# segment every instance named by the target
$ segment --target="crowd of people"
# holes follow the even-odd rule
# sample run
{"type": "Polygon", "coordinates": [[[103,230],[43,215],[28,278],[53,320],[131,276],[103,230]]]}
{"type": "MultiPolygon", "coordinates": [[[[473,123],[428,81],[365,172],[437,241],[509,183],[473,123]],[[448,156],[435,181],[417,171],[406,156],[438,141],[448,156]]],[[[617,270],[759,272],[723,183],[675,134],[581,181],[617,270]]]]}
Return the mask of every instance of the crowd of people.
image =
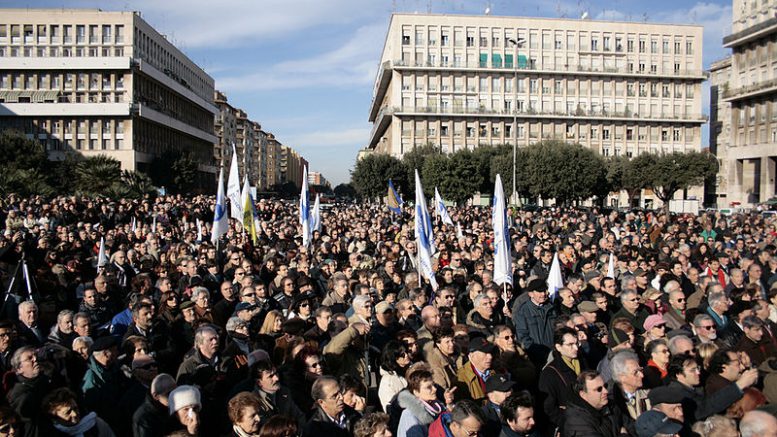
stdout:
{"type": "Polygon", "coordinates": [[[234,219],[225,235],[211,242],[214,197],[164,196],[152,199],[22,198],[13,195],[3,199],[0,256],[3,296],[0,308],[0,367],[3,373],[0,436],[110,436],[415,437],[662,436],[777,436],[777,220],[757,212],[727,216],[718,214],[668,215],[659,212],[568,208],[508,211],[512,282],[494,283],[494,238],[489,207],[469,206],[449,209],[456,228],[435,220],[433,266],[438,287],[419,275],[411,209],[399,216],[380,205],[339,204],[323,211],[321,231],[315,231],[308,246],[303,245],[296,204],[262,199],[255,205],[260,226],[255,242],[234,219]],[[564,287],[548,289],[548,275],[557,256],[564,287]]]}

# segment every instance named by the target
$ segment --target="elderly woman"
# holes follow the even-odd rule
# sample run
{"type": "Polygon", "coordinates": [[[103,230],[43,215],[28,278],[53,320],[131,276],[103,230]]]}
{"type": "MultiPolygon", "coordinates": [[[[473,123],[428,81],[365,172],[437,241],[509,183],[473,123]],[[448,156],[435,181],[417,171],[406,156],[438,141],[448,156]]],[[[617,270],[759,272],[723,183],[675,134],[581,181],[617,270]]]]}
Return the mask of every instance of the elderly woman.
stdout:
{"type": "Polygon", "coordinates": [[[257,395],[251,392],[241,392],[234,396],[228,403],[228,413],[232,426],[232,437],[250,437],[259,436],[261,421],[259,412],[260,408],[260,401],[257,395]]]}
{"type": "Polygon", "coordinates": [[[92,412],[83,416],[77,402],[76,394],[66,388],[59,388],[48,394],[42,401],[41,410],[43,414],[43,419],[40,424],[39,435],[54,436],[79,436],[111,437],[115,435],[108,424],[92,412]]]}

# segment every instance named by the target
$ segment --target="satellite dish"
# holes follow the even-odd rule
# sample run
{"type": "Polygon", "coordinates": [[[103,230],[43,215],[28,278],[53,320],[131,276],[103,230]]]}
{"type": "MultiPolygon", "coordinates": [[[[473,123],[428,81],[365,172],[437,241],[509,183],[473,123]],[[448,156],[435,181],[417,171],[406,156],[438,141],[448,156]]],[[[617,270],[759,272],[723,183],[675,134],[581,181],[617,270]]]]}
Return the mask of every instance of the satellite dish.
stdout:
{"type": "Polygon", "coordinates": [[[490,7],[486,7],[485,12],[484,10],[485,14],[486,15],[490,15],[491,9],[490,7]]]}
{"type": "Polygon", "coordinates": [[[580,18],[581,20],[585,20],[589,17],[589,13],[588,11],[584,11],[586,12],[583,12],[580,18]]]}

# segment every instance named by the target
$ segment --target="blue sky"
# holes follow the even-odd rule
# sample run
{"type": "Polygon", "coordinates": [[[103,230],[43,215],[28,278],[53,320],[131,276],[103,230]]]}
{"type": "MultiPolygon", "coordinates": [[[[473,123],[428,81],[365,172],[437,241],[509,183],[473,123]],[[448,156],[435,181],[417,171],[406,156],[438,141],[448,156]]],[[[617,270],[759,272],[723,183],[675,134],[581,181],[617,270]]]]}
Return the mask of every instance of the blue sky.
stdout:
{"type": "MultiPolygon", "coordinates": [[[[484,1],[441,0],[161,0],[109,1],[86,0],[28,1],[1,0],[2,7],[57,7],[100,8],[104,10],[138,10],[146,20],[215,78],[217,88],[226,92],[231,104],[244,110],[282,142],[300,151],[309,160],[312,171],[320,171],[334,184],[348,181],[358,151],[367,140],[371,126],[367,120],[372,88],[391,12],[481,14],[489,6],[493,15],[508,15],[550,17],[578,17],[586,10],[592,19],[603,19],[700,24],[705,26],[704,67],[728,54],[721,46],[721,38],[730,32],[732,0],[720,1],[653,0],[649,2],[633,0],[508,0],[484,1]]],[[[708,113],[709,92],[706,84],[702,108],[708,113]]],[[[702,145],[707,146],[706,127],[702,145]]]]}

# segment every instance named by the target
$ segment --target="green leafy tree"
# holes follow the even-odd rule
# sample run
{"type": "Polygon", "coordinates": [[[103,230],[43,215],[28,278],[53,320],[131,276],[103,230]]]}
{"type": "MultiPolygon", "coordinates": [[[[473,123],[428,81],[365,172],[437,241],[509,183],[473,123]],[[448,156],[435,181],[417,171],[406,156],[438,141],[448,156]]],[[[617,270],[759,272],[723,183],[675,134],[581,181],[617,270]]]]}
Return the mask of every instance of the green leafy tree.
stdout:
{"type": "Polygon", "coordinates": [[[718,167],[715,157],[708,153],[694,151],[685,153],[675,152],[655,157],[650,167],[646,168],[646,175],[655,194],[664,204],[664,211],[669,213],[669,202],[678,191],[687,189],[693,186],[701,185],[705,179],[712,177],[717,173],[718,167]]]}
{"type": "Polygon", "coordinates": [[[158,188],[154,186],[150,177],[144,173],[130,170],[124,170],[121,174],[121,180],[118,187],[114,189],[121,193],[120,197],[142,198],[147,194],[154,194],[158,188]]]}
{"type": "MultiPolygon", "coordinates": [[[[414,186],[414,173],[417,168],[420,174],[428,157],[437,157],[442,156],[439,148],[429,143],[425,144],[425,145],[413,148],[412,150],[404,154],[402,158],[402,162],[406,169],[407,174],[405,180],[414,186]]],[[[422,182],[425,182],[422,175],[421,174],[422,182]]]]}
{"type": "Polygon", "coordinates": [[[350,183],[341,183],[334,188],[334,193],[337,197],[344,198],[358,198],[358,193],[350,183]]]}
{"type": "Polygon", "coordinates": [[[173,192],[180,193],[190,193],[197,187],[198,168],[198,164],[192,153],[184,153],[173,160],[171,168],[173,175],[171,188],[173,192]]]}
{"type": "Polygon", "coordinates": [[[351,183],[361,196],[372,199],[385,196],[386,193],[388,180],[391,178],[396,189],[403,192],[403,197],[412,187],[408,182],[406,168],[399,159],[389,155],[377,154],[371,154],[358,161],[351,173],[351,183]]]}
{"type": "Polygon", "coordinates": [[[105,155],[98,155],[93,157],[89,157],[78,162],[75,169],[76,181],[75,186],[77,191],[83,194],[93,196],[104,195],[113,189],[114,185],[121,181],[121,165],[119,161],[105,155]]]}
{"type": "Polygon", "coordinates": [[[2,159],[0,163],[0,192],[7,194],[12,192],[24,195],[37,194],[53,194],[54,190],[50,183],[49,178],[51,174],[51,164],[48,160],[46,150],[40,142],[27,138],[21,131],[8,129],[0,132],[0,155],[2,159]]]}
{"type": "Polygon", "coordinates": [[[569,144],[558,141],[548,141],[534,144],[525,149],[527,153],[526,162],[526,176],[528,191],[534,196],[541,196],[545,198],[554,198],[559,204],[566,204],[572,201],[585,200],[602,192],[596,185],[606,184],[606,170],[603,159],[595,152],[578,144],[569,144]]]}

